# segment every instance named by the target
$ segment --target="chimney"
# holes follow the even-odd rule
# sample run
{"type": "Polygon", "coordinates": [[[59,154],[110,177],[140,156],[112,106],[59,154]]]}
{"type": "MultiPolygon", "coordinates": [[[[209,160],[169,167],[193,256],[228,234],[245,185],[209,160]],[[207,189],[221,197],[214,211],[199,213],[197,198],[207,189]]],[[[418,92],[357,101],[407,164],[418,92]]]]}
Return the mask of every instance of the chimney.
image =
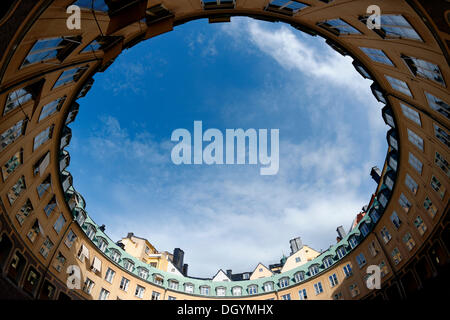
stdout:
{"type": "Polygon", "coordinates": [[[129,233],[128,233],[126,238],[132,239],[131,238],[132,236],[133,238],[134,234],[135,233],[131,232],[129,233]]]}
{"type": "Polygon", "coordinates": [[[183,269],[184,251],[179,248],[175,248],[173,252],[173,264],[176,266],[179,271],[183,270],[183,269]]]}
{"type": "Polygon", "coordinates": [[[99,228],[99,231],[100,229],[103,233],[104,232],[106,227],[105,226],[103,223],[99,228]]]}
{"type": "Polygon", "coordinates": [[[121,242],[120,241],[115,244],[124,250],[125,250],[125,245],[121,242]]]}
{"type": "Polygon", "coordinates": [[[302,242],[300,237],[296,237],[296,238],[290,240],[291,254],[291,255],[295,253],[300,250],[303,246],[302,242]]]}
{"type": "Polygon", "coordinates": [[[378,185],[381,179],[381,173],[380,169],[376,166],[374,167],[372,167],[370,174],[374,181],[375,181],[378,185]]]}
{"type": "Polygon", "coordinates": [[[341,241],[344,237],[345,239],[346,233],[343,227],[341,226],[339,226],[336,230],[338,234],[339,238],[341,238],[341,241]]]}
{"type": "Polygon", "coordinates": [[[231,280],[232,274],[232,269],[227,269],[226,272],[227,277],[231,280]]]}
{"type": "Polygon", "coordinates": [[[184,264],[182,270],[183,275],[186,276],[188,275],[188,264],[184,264]]]}

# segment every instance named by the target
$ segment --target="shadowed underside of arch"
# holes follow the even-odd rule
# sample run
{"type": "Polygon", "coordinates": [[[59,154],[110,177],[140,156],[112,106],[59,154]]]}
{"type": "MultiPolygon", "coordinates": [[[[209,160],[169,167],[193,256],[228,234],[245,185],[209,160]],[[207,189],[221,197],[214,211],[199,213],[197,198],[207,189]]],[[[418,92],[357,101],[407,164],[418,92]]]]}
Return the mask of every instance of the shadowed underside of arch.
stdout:
{"type": "Polygon", "coordinates": [[[9,1],[0,13],[0,161],[2,178],[0,182],[0,268],[2,288],[15,288],[18,297],[41,299],[306,299],[390,299],[421,296],[428,294],[448,280],[449,247],[448,226],[450,139],[449,133],[450,113],[448,84],[450,80],[448,48],[450,42],[449,27],[445,14],[450,6],[444,1],[406,0],[390,1],[304,0],[300,1],[274,0],[198,0],[160,1],[42,0],[38,1],[9,1]],[[75,101],[84,96],[93,84],[93,75],[107,69],[122,51],[192,20],[208,17],[210,23],[230,21],[230,16],[245,16],[272,22],[284,22],[310,35],[324,37],[335,50],[354,59],[354,65],[363,77],[373,80],[372,90],[376,98],[385,105],[381,112],[387,127],[388,152],[376,191],[370,200],[365,216],[346,237],[310,262],[286,272],[255,280],[220,282],[190,278],[159,270],[129,255],[112,241],[87,214],[83,197],[72,187],[72,175],[66,170],[71,158],[64,148],[70,143],[71,131],[67,125],[75,119],[80,105],[75,101]],[[366,285],[366,269],[369,264],[381,267],[381,290],[369,290],[366,285]],[[81,7],[81,29],[69,29],[66,22],[69,15],[66,10],[72,3],[81,7]],[[82,286],[78,289],[68,289],[66,268],[72,265],[80,267],[82,286]],[[381,29],[367,28],[367,7],[377,4],[381,10],[381,29]],[[130,279],[128,292],[121,289],[121,278],[130,279]],[[366,263],[361,264],[361,253],[366,263]]]}

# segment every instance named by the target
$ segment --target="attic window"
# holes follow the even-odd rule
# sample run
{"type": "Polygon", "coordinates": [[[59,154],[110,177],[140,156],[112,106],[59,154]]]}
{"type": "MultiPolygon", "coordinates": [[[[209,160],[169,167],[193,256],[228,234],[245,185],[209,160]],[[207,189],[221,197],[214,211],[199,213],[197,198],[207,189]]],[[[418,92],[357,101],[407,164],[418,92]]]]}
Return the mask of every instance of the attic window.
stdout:
{"type": "Polygon", "coordinates": [[[80,53],[94,52],[99,50],[106,51],[113,46],[119,42],[124,38],[120,36],[100,36],[95,39],[83,49],[80,53]]]}
{"type": "Polygon", "coordinates": [[[265,9],[265,10],[278,13],[292,16],[293,15],[297,13],[301,10],[310,6],[299,1],[281,0],[272,0],[265,9]]]}
{"type": "Polygon", "coordinates": [[[146,20],[147,24],[151,24],[164,19],[172,17],[173,15],[170,11],[165,8],[162,4],[158,4],[147,9],[146,12],[146,20]]]}
{"type": "Polygon", "coordinates": [[[234,9],[235,5],[235,0],[201,0],[202,5],[204,9],[204,10],[208,10],[227,9],[234,9]]]}

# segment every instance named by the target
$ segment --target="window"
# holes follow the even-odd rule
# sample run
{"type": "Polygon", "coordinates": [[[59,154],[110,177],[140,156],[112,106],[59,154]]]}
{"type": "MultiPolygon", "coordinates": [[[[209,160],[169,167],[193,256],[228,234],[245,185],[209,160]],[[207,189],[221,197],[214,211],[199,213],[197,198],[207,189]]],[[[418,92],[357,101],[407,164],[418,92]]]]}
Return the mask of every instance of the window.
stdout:
{"type": "Polygon", "coordinates": [[[342,300],[343,298],[342,293],[340,292],[335,294],[334,293],[333,298],[335,300],[342,300]]]}
{"type": "Polygon", "coordinates": [[[345,246],[340,246],[337,250],[337,255],[339,259],[343,258],[345,256],[346,252],[345,248],[343,247],[345,246]]]}
{"type": "Polygon", "coordinates": [[[401,108],[404,116],[412,121],[418,125],[421,126],[421,121],[419,113],[411,108],[407,106],[403,103],[400,103],[401,108]]]}
{"type": "Polygon", "coordinates": [[[302,300],[307,300],[307,293],[306,289],[300,289],[298,293],[299,293],[299,299],[302,300]]]}
{"type": "Polygon", "coordinates": [[[402,193],[399,198],[399,203],[403,210],[407,213],[408,213],[412,205],[411,204],[405,195],[402,193]]]}
{"type": "Polygon", "coordinates": [[[393,89],[398,91],[410,97],[412,97],[409,87],[407,83],[403,81],[392,77],[387,75],[385,75],[385,77],[393,89]]]}
{"type": "Polygon", "coordinates": [[[412,130],[408,129],[407,128],[408,136],[409,141],[422,151],[423,151],[423,139],[420,137],[415,133],[412,130]]]}
{"type": "Polygon", "coordinates": [[[342,35],[358,34],[362,34],[357,29],[351,26],[347,23],[340,19],[331,19],[333,20],[329,20],[322,22],[321,21],[318,25],[337,35],[344,34],[342,35]]]}
{"type": "Polygon", "coordinates": [[[33,151],[34,151],[43,144],[47,141],[52,137],[52,134],[54,126],[53,124],[46,129],[40,133],[34,138],[33,151]]]}
{"type": "Polygon", "coordinates": [[[110,268],[108,268],[105,276],[105,280],[110,283],[112,283],[115,275],[115,271],[110,268]]]}
{"type": "Polygon", "coordinates": [[[329,276],[330,286],[333,287],[337,285],[339,283],[337,277],[335,273],[329,276]]]}
{"type": "Polygon", "coordinates": [[[394,210],[390,218],[391,220],[391,221],[396,228],[397,229],[399,229],[402,222],[401,222],[400,218],[399,218],[397,213],[394,210]]]}
{"type": "Polygon", "coordinates": [[[372,256],[376,256],[378,253],[379,252],[375,243],[375,241],[371,241],[369,244],[368,248],[370,253],[372,256]]]}
{"type": "Polygon", "coordinates": [[[289,279],[288,277],[284,277],[279,280],[279,284],[280,288],[283,288],[289,286],[289,279]]]}
{"type": "Polygon", "coordinates": [[[442,169],[445,174],[450,178],[450,167],[448,162],[447,161],[440,153],[436,152],[435,153],[435,163],[438,167],[442,169]]]}
{"type": "Polygon", "coordinates": [[[408,249],[410,251],[414,248],[415,244],[415,242],[412,237],[410,233],[408,232],[404,235],[403,239],[403,243],[404,241],[405,245],[408,249]]]}
{"type": "Polygon", "coordinates": [[[101,237],[97,237],[98,241],[98,246],[101,251],[104,252],[106,251],[108,244],[108,243],[105,239],[101,237]]]}
{"type": "Polygon", "coordinates": [[[435,205],[433,205],[432,201],[428,198],[430,197],[426,197],[424,203],[424,207],[433,219],[437,212],[437,209],[435,205]]]}
{"type": "Polygon", "coordinates": [[[89,67],[86,66],[82,67],[78,67],[63,71],[62,73],[54,85],[54,89],[67,84],[78,81],[81,77],[83,75],[84,71],[88,69],[88,68],[89,67]]]}
{"type": "Polygon", "coordinates": [[[233,286],[232,291],[233,296],[241,296],[242,292],[242,288],[240,287],[234,287],[233,286]]]}
{"type": "Polygon", "coordinates": [[[128,289],[129,283],[130,283],[129,279],[125,278],[126,277],[122,277],[122,278],[119,288],[124,291],[127,291],[128,289]]]}
{"type": "Polygon", "coordinates": [[[366,264],[366,260],[364,255],[362,252],[356,256],[356,260],[358,264],[359,268],[361,268],[366,264]]]}
{"type": "Polygon", "coordinates": [[[85,293],[90,294],[92,289],[93,288],[95,284],[91,279],[87,278],[86,279],[84,283],[83,290],[85,293]]]}
{"type": "Polygon", "coordinates": [[[157,274],[156,274],[154,275],[153,276],[153,283],[157,284],[158,285],[163,285],[163,277],[161,275],[157,274]]]}
{"type": "Polygon", "coordinates": [[[55,223],[53,227],[55,231],[59,234],[62,228],[66,222],[66,220],[62,214],[60,214],[60,215],[55,223]]]}
{"type": "Polygon", "coordinates": [[[149,273],[147,269],[140,267],[138,269],[138,273],[139,277],[144,278],[142,279],[147,279],[148,276],[148,272],[149,273]]]}
{"type": "Polygon", "coordinates": [[[49,191],[49,190],[51,186],[51,177],[49,174],[46,179],[37,187],[37,191],[40,199],[41,198],[44,196],[45,192],[49,191]]]}
{"type": "Polygon", "coordinates": [[[321,282],[318,282],[314,284],[314,287],[316,295],[317,295],[323,292],[323,288],[321,282]]]}
{"type": "Polygon", "coordinates": [[[391,238],[391,236],[389,232],[385,226],[381,229],[380,233],[381,235],[381,236],[385,243],[385,244],[389,242],[391,238]]]}
{"type": "Polygon", "coordinates": [[[296,264],[297,263],[301,262],[301,258],[300,257],[296,257],[295,260],[296,264]]]}
{"type": "Polygon", "coordinates": [[[441,199],[443,199],[446,191],[446,188],[442,186],[439,180],[433,175],[431,179],[431,187],[437,192],[441,199]]]}
{"type": "Polygon", "coordinates": [[[118,253],[120,252],[114,249],[111,249],[111,258],[114,262],[119,263],[119,262],[121,255],[122,254],[118,253]]]}
{"type": "Polygon", "coordinates": [[[220,287],[216,288],[216,295],[219,296],[225,296],[226,294],[226,289],[223,287],[220,287]]]}
{"type": "Polygon", "coordinates": [[[397,247],[396,248],[395,247],[391,253],[391,256],[393,261],[396,266],[402,259],[400,252],[397,247]]]}
{"type": "Polygon", "coordinates": [[[410,151],[409,153],[409,157],[408,161],[411,166],[420,174],[422,173],[422,169],[423,165],[421,161],[416,158],[410,151]]]}
{"type": "Polygon", "coordinates": [[[273,282],[268,282],[264,283],[264,290],[265,292],[269,292],[274,290],[274,286],[273,282]]]}
{"type": "Polygon", "coordinates": [[[450,105],[442,100],[427,92],[425,92],[425,94],[427,98],[428,103],[431,109],[440,113],[446,117],[446,118],[450,119],[450,105]]]}
{"type": "Polygon", "coordinates": [[[124,259],[123,261],[123,265],[125,269],[131,272],[132,272],[134,268],[134,264],[131,260],[127,259],[124,259]]]}
{"type": "MultiPolygon", "coordinates": [[[[93,226],[89,224],[88,224],[86,232],[87,237],[91,240],[93,240],[96,233],[96,228],[93,226]]],[[[117,262],[119,261],[113,260],[117,262]]]]}
{"type": "Polygon", "coordinates": [[[350,246],[352,249],[356,247],[358,243],[358,242],[355,236],[351,236],[349,239],[349,242],[350,246]]]}
{"type": "Polygon", "coordinates": [[[176,297],[170,296],[168,296],[168,300],[176,300],[176,297]]]}
{"type": "Polygon", "coordinates": [[[26,120],[21,120],[5,131],[0,135],[0,152],[4,150],[6,147],[14,142],[22,135],[25,130],[26,120]]]}
{"type": "Polygon", "coordinates": [[[110,292],[107,290],[103,288],[102,288],[99,296],[99,300],[107,300],[109,296],[110,292]]]}
{"type": "Polygon", "coordinates": [[[49,253],[53,247],[54,245],[52,241],[47,237],[44,242],[42,246],[39,251],[41,255],[45,258],[47,258],[49,253]]]}
{"type": "Polygon", "coordinates": [[[270,2],[266,8],[266,10],[284,14],[289,15],[293,15],[305,8],[309,6],[308,5],[300,2],[299,1],[283,0],[272,0],[270,2]]]}
{"type": "Polygon", "coordinates": [[[169,286],[170,289],[174,290],[178,290],[179,284],[178,282],[173,280],[169,280],[168,282],[169,286]]]}
{"type": "Polygon", "coordinates": [[[21,208],[16,215],[16,218],[20,225],[24,225],[23,224],[27,217],[31,215],[33,212],[33,207],[31,202],[28,198],[27,200],[23,206],[21,208]]]}
{"type": "Polygon", "coordinates": [[[415,194],[417,193],[418,185],[412,178],[409,174],[406,174],[405,181],[405,185],[410,189],[413,194],[415,194]]]}
{"type": "Polygon", "coordinates": [[[2,167],[2,172],[3,180],[5,181],[9,175],[13,173],[23,162],[23,154],[22,150],[20,150],[13,155],[2,167]]]}
{"type": "Polygon", "coordinates": [[[350,265],[351,264],[347,264],[347,265],[343,267],[343,270],[346,277],[350,277],[352,274],[352,269],[350,265]]]}
{"type": "Polygon", "coordinates": [[[291,295],[289,294],[284,294],[286,295],[282,295],[282,300],[291,300],[291,295]]]}
{"type": "Polygon", "coordinates": [[[391,60],[390,60],[382,50],[378,49],[368,48],[364,47],[360,47],[361,50],[372,60],[376,62],[385,64],[390,66],[394,66],[394,65],[391,60]]]}
{"type": "Polygon", "coordinates": [[[323,261],[325,268],[329,268],[333,263],[332,257],[330,256],[328,256],[324,258],[323,261]]]}
{"type": "Polygon", "coordinates": [[[139,285],[137,285],[136,288],[135,292],[135,296],[142,299],[144,295],[145,292],[145,288],[139,285]]]}
{"type": "Polygon", "coordinates": [[[243,279],[246,280],[248,280],[250,278],[250,274],[248,273],[244,273],[243,275],[243,279]]]}
{"type": "Polygon", "coordinates": [[[31,90],[28,88],[20,88],[20,89],[13,91],[8,94],[6,103],[4,108],[3,115],[5,115],[18,107],[23,105],[29,101],[31,101],[33,98],[31,90]]]}
{"type": "Polygon", "coordinates": [[[384,261],[381,261],[381,263],[379,265],[381,273],[381,276],[382,278],[389,273],[389,270],[387,266],[384,261]]]}
{"type": "Polygon", "coordinates": [[[97,11],[106,12],[108,11],[108,7],[105,2],[104,0],[94,0],[96,1],[88,0],[78,0],[74,3],[73,4],[78,6],[83,9],[93,9],[97,11]]]}
{"type": "Polygon", "coordinates": [[[194,286],[191,284],[187,284],[183,285],[185,286],[185,292],[188,293],[193,293],[194,290],[194,286]]]}
{"type": "Polygon", "coordinates": [[[360,227],[360,232],[362,233],[363,237],[367,236],[369,232],[369,228],[366,223],[362,223],[360,227]]]}
{"type": "Polygon", "coordinates": [[[121,40],[122,40],[122,37],[118,36],[100,36],[95,39],[80,52],[81,53],[94,52],[100,50],[106,51],[107,50],[116,44],[121,40]]]}
{"type": "Polygon", "coordinates": [[[19,198],[22,193],[26,188],[25,180],[24,176],[21,176],[18,180],[12,187],[8,192],[7,196],[10,204],[11,205],[19,198]]]}
{"type": "MultiPolygon", "coordinates": [[[[384,38],[397,39],[408,39],[422,41],[420,36],[418,34],[414,29],[402,15],[381,15],[381,28],[379,32],[384,38]]],[[[377,32],[379,30],[375,29],[373,30],[377,32]]]]}
{"type": "Polygon", "coordinates": [[[50,116],[60,110],[66,98],[65,95],[64,97],[54,100],[51,102],[43,106],[38,121],[40,121],[50,116]]]}
{"type": "Polygon", "coordinates": [[[89,251],[85,245],[81,245],[80,249],[77,255],[78,259],[80,259],[81,263],[82,261],[83,263],[85,258],[89,259],[89,251]]]}
{"type": "Polygon", "coordinates": [[[80,43],[81,37],[72,37],[68,36],[66,37],[50,38],[38,40],[34,45],[23,62],[21,68],[36,63],[41,63],[53,59],[57,59],[62,62],[80,43]]]}
{"type": "Polygon", "coordinates": [[[55,269],[59,272],[61,272],[64,265],[65,265],[66,259],[62,254],[61,252],[58,252],[58,256],[57,254],[55,261],[53,265],[55,269]]]}
{"type": "Polygon", "coordinates": [[[433,124],[436,138],[438,139],[448,147],[450,147],[450,135],[444,130],[435,124],[433,124]]]}
{"type": "Polygon", "coordinates": [[[248,292],[250,295],[257,294],[258,289],[256,285],[250,285],[248,288],[248,292]]]}
{"type": "Polygon", "coordinates": [[[350,293],[352,297],[357,297],[355,296],[359,295],[359,289],[357,284],[355,283],[351,285],[350,284],[349,289],[350,293]]]}
{"type": "Polygon", "coordinates": [[[418,230],[420,235],[422,235],[426,232],[427,228],[425,224],[420,216],[416,216],[418,217],[414,220],[414,224],[418,230]]]}
{"type": "Polygon", "coordinates": [[[67,236],[65,241],[65,245],[69,248],[71,248],[77,237],[73,231],[71,230],[69,230],[69,232],[67,236]]]}
{"type": "Polygon", "coordinates": [[[160,293],[158,292],[153,291],[152,294],[151,300],[160,300],[160,293]]]}
{"type": "Polygon", "coordinates": [[[402,55],[402,59],[403,59],[414,76],[420,77],[437,82],[439,84],[445,87],[445,83],[441,73],[440,68],[436,65],[430,62],[413,57],[402,55]]]}
{"type": "Polygon", "coordinates": [[[319,274],[319,268],[317,264],[313,264],[315,265],[310,266],[308,270],[309,270],[310,275],[313,276],[317,274],[318,272],[319,274]]]}

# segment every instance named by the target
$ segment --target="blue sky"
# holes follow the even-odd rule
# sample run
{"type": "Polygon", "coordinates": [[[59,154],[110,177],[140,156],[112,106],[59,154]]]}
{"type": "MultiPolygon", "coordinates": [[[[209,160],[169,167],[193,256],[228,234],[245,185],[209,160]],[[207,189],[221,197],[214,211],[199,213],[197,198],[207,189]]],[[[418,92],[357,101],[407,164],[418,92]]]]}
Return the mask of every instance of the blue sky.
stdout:
{"type": "Polygon", "coordinates": [[[232,18],[232,23],[208,25],[207,20],[194,21],[177,27],[171,32],[146,41],[123,53],[107,71],[96,75],[94,87],[85,98],[79,100],[81,107],[76,121],[72,124],[73,138],[69,148],[74,186],[85,197],[89,214],[99,224],[105,224],[108,235],[116,241],[130,232],[149,239],[159,250],[172,251],[174,247],[183,248],[191,276],[211,277],[220,268],[241,272],[253,270],[258,262],[269,264],[278,262],[283,253],[289,255],[289,239],[301,235],[303,242],[318,250],[328,248],[335,240],[337,226],[343,225],[347,231],[355,216],[368,201],[376,186],[369,174],[371,166],[382,166],[387,149],[385,138],[386,128],[381,117],[381,106],[370,93],[370,81],[363,79],[352,67],[350,58],[341,56],[326,45],[323,39],[304,34],[286,25],[262,22],[246,18],[232,18]],[[202,120],[204,129],[217,128],[224,132],[226,128],[280,129],[280,169],[276,176],[260,176],[258,165],[173,165],[170,154],[175,143],[170,140],[172,130],[184,127],[193,132],[193,120],[202,120]]]}

